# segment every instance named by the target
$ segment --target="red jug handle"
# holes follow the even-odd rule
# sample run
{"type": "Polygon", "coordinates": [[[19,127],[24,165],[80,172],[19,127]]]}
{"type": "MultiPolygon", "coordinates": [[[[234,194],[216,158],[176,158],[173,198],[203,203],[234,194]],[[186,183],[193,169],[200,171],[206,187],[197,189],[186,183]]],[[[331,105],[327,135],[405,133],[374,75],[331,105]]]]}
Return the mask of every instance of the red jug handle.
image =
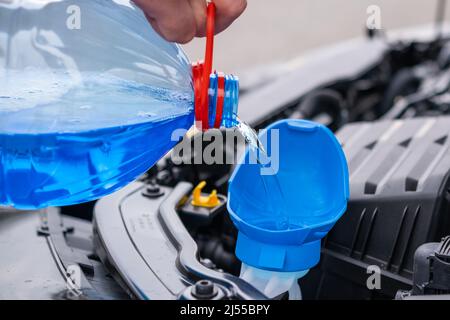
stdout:
{"type": "MultiPolygon", "coordinates": [[[[205,131],[209,129],[209,117],[208,94],[210,76],[212,72],[214,39],[215,21],[215,12],[216,10],[214,2],[208,2],[207,7],[206,38],[205,61],[203,62],[196,62],[192,67],[194,87],[195,105],[195,120],[197,125],[201,130],[205,131]]],[[[219,128],[221,122],[224,97],[224,78],[223,74],[218,74],[218,92],[216,116],[214,123],[214,127],[219,128]]]]}

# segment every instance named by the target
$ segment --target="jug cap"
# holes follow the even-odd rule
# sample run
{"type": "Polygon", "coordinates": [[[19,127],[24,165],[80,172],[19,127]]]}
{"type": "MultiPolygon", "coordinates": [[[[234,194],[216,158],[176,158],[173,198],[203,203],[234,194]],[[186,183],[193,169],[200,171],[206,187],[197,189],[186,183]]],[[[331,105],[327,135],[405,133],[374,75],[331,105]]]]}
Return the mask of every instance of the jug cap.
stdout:
{"type": "Polygon", "coordinates": [[[231,127],[237,124],[236,118],[239,86],[239,82],[237,77],[232,75],[226,75],[221,72],[213,71],[212,65],[213,61],[214,34],[215,26],[215,4],[212,2],[208,2],[207,7],[206,36],[206,41],[205,58],[203,62],[192,63],[192,71],[194,91],[195,117],[197,127],[203,131],[213,128],[219,128],[220,126],[231,127]]]}

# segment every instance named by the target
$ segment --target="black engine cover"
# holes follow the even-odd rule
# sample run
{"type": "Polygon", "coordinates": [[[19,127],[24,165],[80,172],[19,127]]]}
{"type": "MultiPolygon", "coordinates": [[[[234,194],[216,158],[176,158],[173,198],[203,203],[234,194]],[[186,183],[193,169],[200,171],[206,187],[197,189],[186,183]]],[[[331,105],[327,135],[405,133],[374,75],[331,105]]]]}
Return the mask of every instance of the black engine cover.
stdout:
{"type": "Polygon", "coordinates": [[[438,117],[401,120],[356,123],[345,126],[337,134],[345,152],[349,166],[351,195],[347,211],[337,223],[323,243],[321,263],[314,269],[301,282],[305,298],[314,299],[357,299],[394,298],[398,289],[410,289],[412,284],[413,263],[414,253],[419,246],[427,242],[439,242],[442,237],[450,233],[450,117],[438,117]],[[368,289],[366,282],[371,273],[366,270],[369,265],[377,265],[381,271],[381,289],[368,289]]]}

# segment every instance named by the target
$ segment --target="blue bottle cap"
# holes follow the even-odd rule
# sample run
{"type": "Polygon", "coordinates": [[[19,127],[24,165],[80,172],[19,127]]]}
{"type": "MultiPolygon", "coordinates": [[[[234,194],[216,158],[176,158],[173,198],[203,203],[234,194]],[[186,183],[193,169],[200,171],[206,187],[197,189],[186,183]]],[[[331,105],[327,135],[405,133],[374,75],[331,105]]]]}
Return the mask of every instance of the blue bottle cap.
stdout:
{"type": "Polygon", "coordinates": [[[218,109],[218,105],[219,101],[218,97],[219,93],[219,73],[214,73],[210,75],[210,80],[208,93],[209,117],[209,128],[220,127],[228,128],[235,127],[238,123],[237,118],[239,94],[239,81],[238,77],[231,74],[221,75],[224,77],[223,100],[220,112],[218,109]],[[217,112],[222,116],[217,119],[217,112]]]}
{"type": "Polygon", "coordinates": [[[262,166],[251,159],[256,157],[248,149],[240,164],[236,168],[229,182],[228,209],[232,220],[239,230],[236,251],[237,257],[246,264],[260,269],[290,272],[310,269],[320,261],[320,242],[345,211],[349,194],[349,181],[347,163],[340,144],[329,129],[320,124],[304,120],[282,120],[271,125],[259,136],[268,154],[264,160],[270,160],[262,166]]]}

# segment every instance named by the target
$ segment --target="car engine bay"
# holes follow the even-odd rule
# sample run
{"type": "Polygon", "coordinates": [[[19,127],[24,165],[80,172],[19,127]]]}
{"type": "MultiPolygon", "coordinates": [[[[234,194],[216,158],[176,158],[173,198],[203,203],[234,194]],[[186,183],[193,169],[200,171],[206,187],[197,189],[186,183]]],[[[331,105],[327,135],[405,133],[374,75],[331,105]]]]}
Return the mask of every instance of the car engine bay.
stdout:
{"type": "MultiPolygon", "coordinates": [[[[411,35],[393,40],[382,34],[369,34],[366,38],[344,45],[331,47],[315,53],[288,72],[274,76],[264,85],[258,85],[258,78],[242,81],[240,109],[242,119],[259,131],[278,119],[309,119],[324,124],[335,133],[344,150],[350,171],[350,197],[346,212],[322,242],[321,262],[299,281],[304,300],[340,299],[374,300],[383,299],[450,298],[450,39],[443,36],[417,40],[411,35]],[[370,288],[368,278],[374,271],[381,274],[381,287],[370,288]]],[[[2,279],[0,297],[6,298],[22,297],[52,299],[174,299],[191,300],[214,299],[266,299],[264,295],[239,277],[240,263],[235,254],[237,232],[227,213],[226,200],[228,181],[233,170],[233,164],[175,163],[168,155],[137,181],[118,191],[95,202],[45,210],[38,213],[0,213],[0,269],[10,275],[2,279]],[[191,204],[192,189],[204,180],[207,184],[202,193],[209,194],[214,188],[222,200],[221,205],[213,208],[196,207],[191,204]],[[23,268],[15,268],[11,262],[22,258],[23,268]],[[73,282],[80,284],[76,290],[67,290],[67,284],[73,282]]],[[[244,151],[245,145],[238,139],[232,147],[221,150],[225,158],[244,151]]],[[[207,132],[184,137],[188,143],[208,143],[207,132]]],[[[287,292],[276,299],[289,299],[287,292]]]]}

